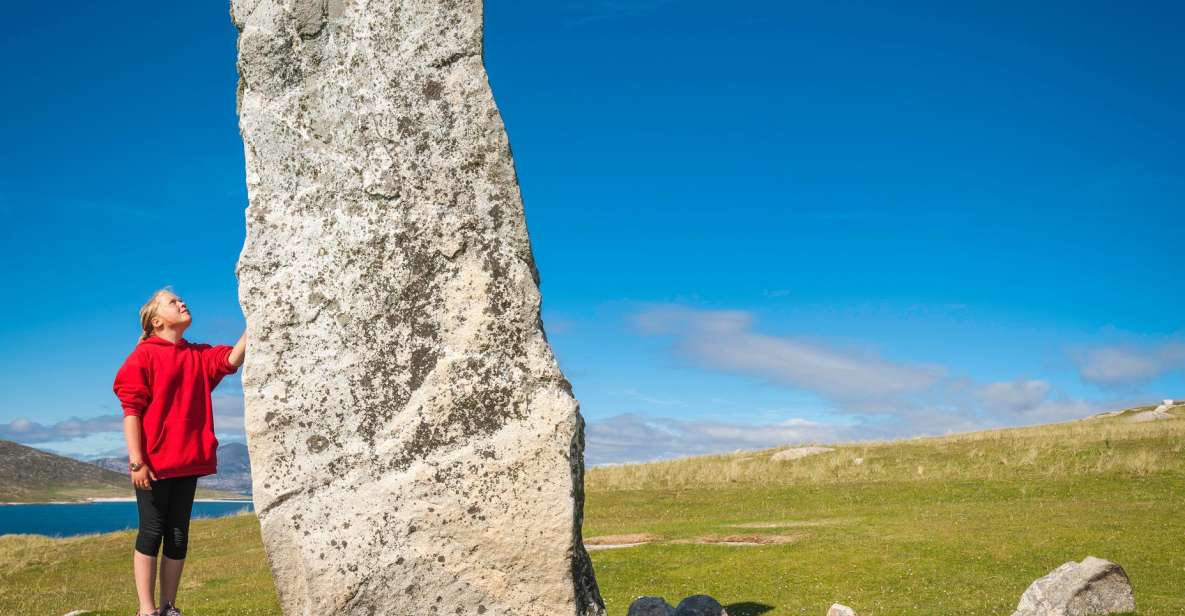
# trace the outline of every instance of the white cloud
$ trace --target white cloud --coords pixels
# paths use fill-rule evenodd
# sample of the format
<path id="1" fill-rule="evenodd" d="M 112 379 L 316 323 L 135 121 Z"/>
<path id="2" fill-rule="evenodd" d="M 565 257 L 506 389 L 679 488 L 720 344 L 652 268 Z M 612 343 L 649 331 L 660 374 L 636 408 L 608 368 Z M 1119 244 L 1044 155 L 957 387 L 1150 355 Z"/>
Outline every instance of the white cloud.
<path id="1" fill-rule="evenodd" d="M 700 368 L 765 380 L 799 391 L 813 392 L 831 401 L 832 410 L 858 423 L 827 434 L 863 439 L 935 435 L 1069 420 L 1145 402 L 1134 400 L 1076 400 L 1063 395 L 1047 380 L 1026 378 L 982 384 L 964 375 L 948 375 L 944 367 L 891 361 L 873 353 L 857 351 L 796 336 L 776 336 L 755 331 L 753 314 L 738 310 L 698 310 L 676 305 L 662 305 L 639 312 L 630 318 L 642 334 L 669 336 L 674 340 L 670 351 Z M 746 428 L 723 424 L 723 428 L 668 422 L 690 431 L 692 446 L 665 446 L 683 456 L 710 446 L 717 452 L 742 445 Z M 597 435 L 605 451 L 619 451 L 631 445 L 629 437 L 610 438 L 609 432 Z M 1175 361 L 1179 350 L 1165 345 L 1159 353 L 1164 361 Z M 769 432 L 776 441 L 779 432 Z M 759 434 L 756 441 L 767 442 Z"/>
<path id="2" fill-rule="evenodd" d="M 877 399 L 924 391 L 937 384 L 946 372 L 940 366 L 916 365 L 890 361 L 869 352 L 857 352 L 795 337 L 765 335 L 753 331 L 753 316 L 748 312 L 731 310 L 703 311 L 677 306 L 660 306 L 632 316 L 633 324 L 643 333 L 655 335 L 672 335 L 676 338 L 675 349 L 677 353 L 703 367 L 763 379 L 820 394 L 839 401 Z"/>
<path id="3" fill-rule="evenodd" d="M 1080 375 L 1084 380 L 1098 385 L 1121 388 L 1149 381 L 1170 372 L 1185 369 L 1185 342 L 1174 341 L 1156 345 L 1142 346 L 1128 345 L 1102 346 L 1071 352 L 1070 357 L 1077 365 Z"/>
<path id="4" fill-rule="evenodd" d="M 127 456 L 127 447 L 125 439 L 121 432 L 101 432 L 74 439 L 55 441 L 48 441 L 30 445 L 40 450 L 55 454 L 82 460 L 87 460 L 99 457 L 116 457 Z"/>
<path id="5" fill-rule="evenodd" d="M 219 438 L 227 437 L 238 440 L 245 440 L 245 425 L 244 402 L 243 394 L 239 392 L 216 393 L 212 397 L 215 431 Z"/>
<path id="6" fill-rule="evenodd" d="M 607 419 L 587 422 L 585 434 L 585 460 L 588 465 L 647 461 L 747 449 L 759 449 L 804 442 L 831 442 L 855 438 L 859 435 L 853 425 L 825 424 L 797 418 L 769 424 L 751 425 L 709 420 L 688 420 L 660 417 L 648 417 L 636 414 L 621 414 Z M 873 430 L 862 428 L 860 433 L 873 434 Z"/>
<path id="7" fill-rule="evenodd" d="M 47 425 L 22 417 L 5 424 L 0 424 L 0 439 L 8 440 L 27 444 L 60 441 L 82 438 L 99 433 L 122 432 L 123 426 L 122 414 L 108 414 L 87 418 L 73 417 Z"/>
<path id="8" fill-rule="evenodd" d="M 1133 406 L 1137 402 L 1125 401 L 1090 401 L 1055 397 L 1052 386 L 1045 380 L 1020 379 L 1015 381 L 990 383 L 976 390 L 976 396 L 986 412 L 985 417 L 994 424 L 1011 425 L 1055 422 L 1084 417 L 1103 410 Z"/>
<path id="9" fill-rule="evenodd" d="M 988 409 L 1014 412 L 1032 407 L 1044 401 L 1049 394 L 1051 388 L 1049 382 L 1042 380 L 1023 380 L 991 383 L 980 388 L 976 393 L 979 399 Z"/>
<path id="10" fill-rule="evenodd" d="M 27 444 L 46 444 L 43 448 L 51 448 L 56 451 L 71 452 L 96 451 L 97 444 L 107 444 L 115 440 L 123 441 L 123 411 L 85 418 L 73 417 L 50 424 L 45 424 L 22 417 L 0 425 L 0 439 Z M 214 426 L 219 439 L 244 440 L 244 406 L 241 392 L 231 392 L 213 394 Z"/>

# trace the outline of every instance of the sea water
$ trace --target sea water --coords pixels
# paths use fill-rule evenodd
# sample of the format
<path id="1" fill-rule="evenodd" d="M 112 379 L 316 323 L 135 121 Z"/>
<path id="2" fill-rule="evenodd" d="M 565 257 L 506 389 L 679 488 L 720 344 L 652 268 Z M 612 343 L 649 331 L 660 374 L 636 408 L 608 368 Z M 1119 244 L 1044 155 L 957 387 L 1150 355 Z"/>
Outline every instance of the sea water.
<path id="1" fill-rule="evenodd" d="M 94 502 L 72 503 L 0 504 L 0 535 L 19 533 L 24 534 L 37 534 L 58 537 L 132 529 L 138 528 L 138 509 L 135 501 L 98 501 Z M 194 501 L 190 519 L 216 517 L 253 510 L 252 501 Z"/>

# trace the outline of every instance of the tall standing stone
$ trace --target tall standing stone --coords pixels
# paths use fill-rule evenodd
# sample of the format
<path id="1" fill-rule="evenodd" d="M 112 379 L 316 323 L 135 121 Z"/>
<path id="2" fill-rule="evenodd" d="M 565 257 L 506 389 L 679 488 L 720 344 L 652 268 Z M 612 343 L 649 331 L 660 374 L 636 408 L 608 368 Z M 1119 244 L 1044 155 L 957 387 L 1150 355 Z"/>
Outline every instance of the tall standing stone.
<path id="1" fill-rule="evenodd" d="M 243 380 L 255 506 L 285 615 L 602 615 L 604 610 L 580 533 L 583 501 L 583 420 L 542 330 L 538 282 L 509 145 L 482 62 L 482 0 L 234 0 L 230 12 L 239 32 L 239 113 L 248 173 L 247 238 L 238 264 L 239 294 L 250 334 Z"/>

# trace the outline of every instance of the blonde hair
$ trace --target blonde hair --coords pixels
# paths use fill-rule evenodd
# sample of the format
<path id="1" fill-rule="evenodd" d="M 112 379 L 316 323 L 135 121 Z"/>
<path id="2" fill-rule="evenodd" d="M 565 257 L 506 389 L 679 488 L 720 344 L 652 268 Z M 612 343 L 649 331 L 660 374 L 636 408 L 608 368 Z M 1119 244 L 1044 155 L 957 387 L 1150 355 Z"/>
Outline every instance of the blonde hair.
<path id="1" fill-rule="evenodd" d="M 176 295 L 171 286 L 167 285 L 165 287 L 158 289 L 140 309 L 140 318 L 142 331 L 139 340 L 141 342 L 154 334 L 156 330 L 151 321 L 157 316 L 158 300 L 161 295 L 165 293 Z"/>

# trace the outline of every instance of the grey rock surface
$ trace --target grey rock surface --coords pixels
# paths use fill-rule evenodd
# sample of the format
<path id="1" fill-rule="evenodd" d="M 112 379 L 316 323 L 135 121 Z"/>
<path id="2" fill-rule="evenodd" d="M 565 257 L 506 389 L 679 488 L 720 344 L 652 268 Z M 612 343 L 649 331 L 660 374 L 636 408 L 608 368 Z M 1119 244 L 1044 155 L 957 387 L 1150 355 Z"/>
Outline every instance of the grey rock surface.
<path id="1" fill-rule="evenodd" d="M 1134 597 L 1128 576 L 1118 564 L 1088 555 L 1081 563 L 1069 562 L 1060 566 L 1049 574 L 1033 582 L 1022 596 L 1013 616 L 1079 616 L 1112 614 L 1136 611 Z"/>
<path id="2" fill-rule="evenodd" d="M 652 596 L 644 596 L 636 599 L 631 603 L 628 609 L 627 616 L 673 616 L 674 612 L 674 608 L 667 603 L 664 598 Z"/>
<path id="3" fill-rule="evenodd" d="M 540 316 L 540 292 L 511 151 L 482 63 L 482 0 L 233 0 L 230 14 L 238 30 L 238 102 L 249 198 L 246 241 L 238 262 L 239 298 L 249 327 L 243 379 L 254 501 L 281 605 L 285 615 L 463 614 L 600 616 L 605 612 L 581 537 L 584 427 L 577 403 L 546 340 Z"/>

